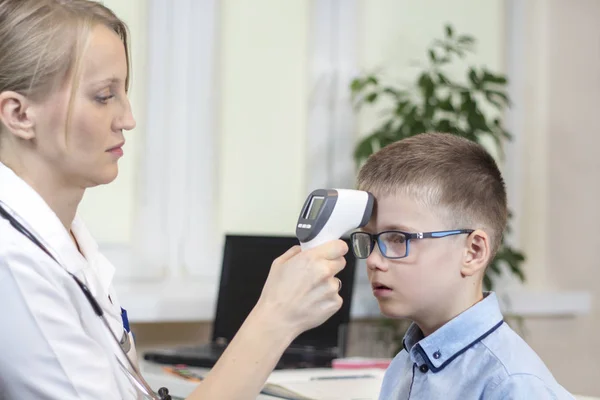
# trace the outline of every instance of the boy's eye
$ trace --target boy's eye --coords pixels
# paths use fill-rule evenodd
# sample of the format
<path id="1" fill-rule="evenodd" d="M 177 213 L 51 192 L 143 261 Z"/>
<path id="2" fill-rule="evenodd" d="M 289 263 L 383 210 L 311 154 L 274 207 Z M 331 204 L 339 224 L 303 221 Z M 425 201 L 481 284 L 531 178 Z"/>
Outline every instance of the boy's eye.
<path id="1" fill-rule="evenodd" d="M 398 233 L 389 233 L 387 239 L 390 243 L 396 243 L 400 244 L 404 243 L 406 238 L 405 235 Z"/>

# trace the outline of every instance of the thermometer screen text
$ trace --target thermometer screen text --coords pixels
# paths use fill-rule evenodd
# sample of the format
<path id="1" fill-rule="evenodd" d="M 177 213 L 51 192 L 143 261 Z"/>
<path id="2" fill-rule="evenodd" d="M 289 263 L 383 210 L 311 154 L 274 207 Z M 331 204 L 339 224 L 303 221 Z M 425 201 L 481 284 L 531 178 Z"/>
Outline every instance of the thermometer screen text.
<path id="1" fill-rule="evenodd" d="M 306 212 L 305 219 L 312 220 L 314 220 L 317 216 L 324 202 L 325 198 L 320 196 L 314 196 L 312 198 L 308 208 Z"/>

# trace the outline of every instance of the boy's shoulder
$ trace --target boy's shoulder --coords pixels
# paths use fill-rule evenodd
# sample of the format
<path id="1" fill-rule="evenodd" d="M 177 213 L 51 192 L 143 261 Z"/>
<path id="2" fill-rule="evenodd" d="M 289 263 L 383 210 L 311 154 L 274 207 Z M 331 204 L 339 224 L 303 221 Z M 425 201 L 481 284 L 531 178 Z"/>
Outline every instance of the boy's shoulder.
<path id="1" fill-rule="evenodd" d="M 461 399 L 467 393 L 480 395 L 487 399 L 514 398 L 528 398 L 573 399 L 571 395 L 558 384 L 547 367 L 534 351 L 503 319 L 493 294 L 468 311 L 448 323 L 428 337 L 424 337 L 418 327 L 414 323 L 404 337 L 405 348 L 394 359 L 386 372 L 382 389 L 382 398 L 394 398 L 401 397 L 409 393 L 419 393 L 418 398 L 434 398 Z"/>
<path id="2" fill-rule="evenodd" d="M 484 370 L 494 371 L 494 376 L 485 388 L 490 398 L 502 398 L 507 395 L 513 396 L 518 393 L 524 395 L 544 392 L 548 394 L 549 398 L 564 399 L 569 399 L 573 398 L 556 380 L 541 358 L 537 354 L 508 324 L 503 323 L 494 334 L 481 340 L 480 344 L 485 350 L 489 364 Z"/>
<path id="3" fill-rule="evenodd" d="M 492 361 L 498 363 L 498 366 L 508 375 L 533 373 L 551 376 L 550 372 L 544 363 L 534 350 L 506 323 L 503 323 L 494 334 L 482 339 L 480 343 L 485 349 Z"/>

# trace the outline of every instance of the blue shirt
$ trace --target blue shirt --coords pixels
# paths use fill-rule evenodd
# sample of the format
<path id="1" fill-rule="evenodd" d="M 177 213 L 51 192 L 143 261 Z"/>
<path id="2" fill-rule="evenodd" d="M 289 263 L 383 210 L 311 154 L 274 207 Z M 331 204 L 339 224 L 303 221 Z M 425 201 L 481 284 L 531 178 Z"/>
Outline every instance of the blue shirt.
<path id="1" fill-rule="evenodd" d="M 425 338 L 417 325 L 412 324 L 404 337 L 404 349 L 393 360 L 386 372 L 380 394 L 380 400 L 435 399 L 453 400 L 487 399 L 575 399 L 555 379 L 539 357 L 503 320 L 496 295 L 492 293 L 486 293 L 484 299 L 465 311 Z"/>

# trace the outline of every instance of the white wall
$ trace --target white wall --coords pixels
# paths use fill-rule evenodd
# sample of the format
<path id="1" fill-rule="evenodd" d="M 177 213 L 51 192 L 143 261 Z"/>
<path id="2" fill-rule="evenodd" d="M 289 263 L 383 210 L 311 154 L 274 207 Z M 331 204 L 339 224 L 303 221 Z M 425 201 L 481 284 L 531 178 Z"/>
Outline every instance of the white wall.
<path id="1" fill-rule="evenodd" d="M 524 35 L 526 50 L 522 61 L 527 84 L 524 89 L 524 137 L 522 159 L 524 178 L 522 190 L 523 215 L 522 222 L 522 244 L 530 259 L 530 285 L 541 288 L 554 288 L 565 291 L 587 290 L 592 296 L 591 312 L 587 315 L 560 319 L 530 319 L 526 321 L 526 339 L 549 366 L 559 381 L 572 391 L 583 394 L 600 396 L 600 275 L 598 259 L 600 212 L 600 181 L 599 177 L 600 163 L 598 156 L 600 123 L 597 116 L 600 105 L 600 61 L 598 49 L 600 2 L 593 0 L 575 0 L 567 3 L 560 0 L 537 0 L 528 2 L 525 16 L 528 29 Z"/>
<path id="2" fill-rule="evenodd" d="M 220 124 L 220 187 L 219 192 L 221 229 L 225 232 L 293 234 L 299 211 L 306 195 L 304 191 L 305 167 L 305 140 L 308 93 L 307 76 L 307 54 L 309 2 L 305 0 L 226 0 L 221 3 L 222 9 L 221 29 Z"/>

